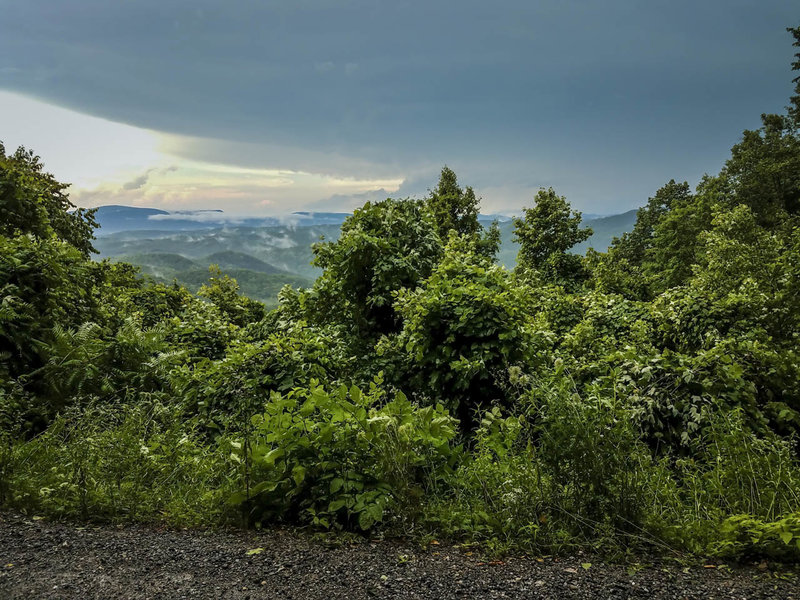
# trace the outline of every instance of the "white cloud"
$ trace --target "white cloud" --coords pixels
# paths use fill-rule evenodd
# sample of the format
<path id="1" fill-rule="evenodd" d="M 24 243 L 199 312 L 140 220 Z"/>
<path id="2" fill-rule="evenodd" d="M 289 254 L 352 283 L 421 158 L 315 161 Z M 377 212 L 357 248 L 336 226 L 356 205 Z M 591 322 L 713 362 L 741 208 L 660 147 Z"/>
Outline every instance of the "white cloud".
<path id="1" fill-rule="evenodd" d="M 0 139 L 9 151 L 22 145 L 40 155 L 48 171 L 60 180 L 73 184 L 74 188 L 86 188 L 110 181 L 130 181 L 132 177 L 158 164 L 164 157 L 158 149 L 159 135 L 154 132 L 86 115 L 52 105 L 17 94 L 0 91 Z"/>

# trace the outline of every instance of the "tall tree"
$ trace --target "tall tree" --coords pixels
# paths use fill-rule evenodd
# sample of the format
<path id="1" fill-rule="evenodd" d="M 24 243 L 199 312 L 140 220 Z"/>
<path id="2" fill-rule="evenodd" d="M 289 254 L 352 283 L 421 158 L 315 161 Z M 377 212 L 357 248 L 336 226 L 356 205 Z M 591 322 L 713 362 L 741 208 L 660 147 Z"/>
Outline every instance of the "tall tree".
<path id="1" fill-rule="evenodd" d="M 75 209 L 65 192 L 68 185 L 56 181 L 44 168 L 38 156 L 21 147 L 13 154 L 7 155 L 4 146 L 0 141 L 0 235 L 12 237 L 19 234 L 29 234 L 38 239 L 54 237 L 75 247 L 86 257 L 94 250 L 91 244 L 94 229 L 98 226 L 93 217 L 95 210 Z"/>
<path id="2" fill-rule="evenodd" d="M 559 283 L 570 283 L 582 279 L 581 256 L 568 253 L 570 249 L 577 244 L 589 238 L 593 232 L 591 228 L 582 228 L 580 224 L 582 219 L 580 212 L 572 210 L 565 197 L 557 195 L 553 188 L 538 190 L 533 207 L 524 209 L 524 219 L 514 218 L 514 240 L 520 244 L 520 248 L 517 259 L 517 267 L 521 270 L 537 270 L 547 279 Z"/>
<path id="3" fill-rule="evenodd" d="M 787 108 L 789 117 L 792 119 L 795 129 L 800 129 L 800 75 L 792 79 L 795 84 L 794 94 L 790 99 L 790 106 Z M 800 48 L 800 26 L 786 29 L 793 35 L 794 39 L 793 46 Z M 792 71 L 800 71 L 800 51 L 795 53 L 795 59 L 792 64 Z"/>
<path id="4" fill-rule="evenodd" d="M 481 227 L 478 221 L 479 207 L 479 200 L 476 196 L 474 190 L 469 186 L 463 189 L 459 186 L 455 172 L 445 165 L 441 172 L 439 182 L 428 198 L 427 201 L 435 220 L 439 235 L 442 240 L 447 240 L 449 231 L 454 230 L 460 234 L 471 234 L 479 232 Z"/>
<path id="5" fill-rule="evenodd" d="M 651 248 L 655 229 L 662 217 L 673 208 L 690 200 L 692 195 L 688 182 L 678 183 L 673 179 L 657 191 L 655 195 L 648 199 L 648 204 L 637 211 L 637 219 L 633 230 L 624 234 L 619 238 L 615 238 L 611 246 L 617 250 L 617 257 L 627 259 L 631 265 L 640 265 L 644 262 L 647 252 Z"/>

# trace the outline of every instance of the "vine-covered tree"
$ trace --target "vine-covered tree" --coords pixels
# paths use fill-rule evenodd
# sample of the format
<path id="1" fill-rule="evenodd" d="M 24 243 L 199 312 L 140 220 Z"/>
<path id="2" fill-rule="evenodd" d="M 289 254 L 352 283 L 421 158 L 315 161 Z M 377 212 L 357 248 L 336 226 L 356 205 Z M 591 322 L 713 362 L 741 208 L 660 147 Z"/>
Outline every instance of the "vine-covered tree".
<path id="1" fill-rule="evenodd" d="M 440 258 L 443 247 L 433 218 L 424 201 L 387 199 L 381 202 L 365 204 L 343 223 L 339 239 L 334 242 L 319 243 L 314 246 L 314 264 L 323 269 L 323 274 L 316 284 L 321 310 L 329 317 L 349 326 L 358 336 L 368 339 L 398 330 L 401 323 L 393 307 L 393 294 L 403 288 L 413 288 L 430 274 Z"/>

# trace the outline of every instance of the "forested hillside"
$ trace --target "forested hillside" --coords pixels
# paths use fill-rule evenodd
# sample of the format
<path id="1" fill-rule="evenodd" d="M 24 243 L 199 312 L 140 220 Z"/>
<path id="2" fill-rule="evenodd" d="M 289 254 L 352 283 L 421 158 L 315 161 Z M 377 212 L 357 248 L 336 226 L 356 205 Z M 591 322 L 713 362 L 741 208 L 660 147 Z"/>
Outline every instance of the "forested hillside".
<path id="1" fill-rule="evenodd" d="M 313 263 L 312 244 L 321 240 L 335 241 L 339 235 L 340 224 L 348 215 L 344 213 L 296 213 L 286 218 L 295 220 L 290 224 L 276 224 L 277 218 L 252 219 L 249 226 L 192 221 L 177 219 L 154 221 L 149 218 L 170 213 L 149 209 L 104 205 L 94 216 L 101 226 L 94 243 L 100 257 L 131 263 L 160 282 L 171 283 L 174 279 L 194 292 L 204 280 L 208 268 L 215 263 L 224 272 L 236 277 L 242 293 L 271 307 L 277 304 L 277 293 L 283 285 L 306 287 L 322 273 Z M 636 210 L 617 215 L 585 219 L 584 224 L 595 233 L 574 247 L 570 251 L 583 254 L 590 248 L 605 251 L 616 237 L 632 230 L 636 219 Z M 512 219 L 498 215 L 479 215 L 479 221 L 487 225 L 497 219 L 500 230 L 500 246 L 496 256 L 498 263 L 510 269 L 514 268 L 519 246 L 514 240 Z M 158 223 L 161 229 L 152 229 L 154 223 Z"/>
<path id="2" fill-rule="evenodd" d="M 126 230 L 98 237 L 94 242 L 99 258 L 109 258 L 119 260 L 125 257 L 135 260 L 139 255 L 168 254 L 189 258 L 200 266 L 208 268 L 208 260 L 221 259 L 226 260 L 224 256 L 237 256 L 237 268 L 242 268 L 242 254 L 269 265 L 274 269 L 313 279 L 320 275 L 320 270 L 311 264 L 313 258 L 312 245 L 322 239 L 334 241 L 339 236 L 340 224 L 327 224 L 298 227 L 285 225 L 264 227 L 229 226 L 221 228 L 207 228 L 197 231 L 163 230 Z M 147 266 L 151 263 L 140 263 Z"/>
<path id="3" fill-rule="evenodd" d="M 129 263 L 139 268 L 141 272 L 164 284 L 169 284 L 175 281 L 194 293 L 209 279 L 209 270 L 219 269 L 223 273 L 235 278 L 243 295 L 262 302 L 267 306 L 272 307 L 276 305 L 279 291 L 286 285 L 293 287 L 306 287 L 312 283 L 310 279 L 277 268 L 251 255 L 232 251 L 222 251 L 200 258 L 190 259 L 180 254 L 154 252 L 110 257 L 115 262 Z"/>
<path id="4" fill-rule="evenodd" d="M 275 310 L 241 294 L 236 280 L 215 270 L 195 294 L 183 287 L 144 279 L 126 262 L 92 261 L 94 215 L 72 206 L 64 190 L 32 152 L 0 150 L 0 501 L 2 506 L 55 517 L 197 525 L 292 523 L 318 529 L 426 536 L 476 542 L 491 550 L 643 549 L 737 557 L 759 555 L 795 561 L 800 555 L 800 132 L 800 79 L 785 114 L 764 114 L 760 129 L 744 132 L 720 171 L 692 185 L 675 179 L 658 188 L 638 212 L 633 230 L 613 240 L 607 251 L 570 252 L 593 234 L 557 190 L 541 189 L 512 226 L 518 253 L 513 270 L 497 263 L 501 228 L 479 222 L 479 197 L 446 167 L 427 198 L 368 202 L 344 221 L 338 235 L 312 245 L 317 279 L 304 288 L 284 287 Z M 192 243 L 187 232 L 150 245 L 149 252 L 204 257 L 229 248 Z M 102 241 L 127 254 L 130 240 L 117 233 Z M 253 257 L 283 269 L 278 251 Z M 156 253 L 154 267 L 184 266 Z M 800 27 L 790 30 L 800 47 Z"/>

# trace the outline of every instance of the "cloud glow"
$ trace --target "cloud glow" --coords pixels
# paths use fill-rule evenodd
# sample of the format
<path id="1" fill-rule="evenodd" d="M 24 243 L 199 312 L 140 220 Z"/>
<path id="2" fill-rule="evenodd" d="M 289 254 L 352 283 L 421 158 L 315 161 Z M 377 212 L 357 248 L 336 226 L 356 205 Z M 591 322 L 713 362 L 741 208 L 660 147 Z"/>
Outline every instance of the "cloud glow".
<path id="1" fill-rule="evenodd" d="M 403 182 L 403 177 L 362 178 L 281 168 L 261 168 L 200 160 L 183 156 L 181 150 L 188 140 L 184 137 L 147 130 L 86 115 L 13 93 L 0 92 L 0 139 L 10 152 L 20 144 L 42 156 L 46 168 L 60 180 L 71 183 L 70 196 L 78 206 L 92 207 L 107 204 L 120 204 L 168 209 L 222 209 L 233 215 L 289 212 L 333 194 L 356 195 L 378 189 L 396 191 Z M 225 148 L 226 142 L 210 139 L 195 139 L 190 142 L 209 148 L 209 157 L 218 152 L 215 143 Z M 259 147 L 250 143 L 248 147 L 258 155 Z"/>

